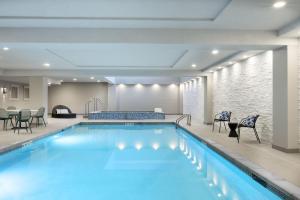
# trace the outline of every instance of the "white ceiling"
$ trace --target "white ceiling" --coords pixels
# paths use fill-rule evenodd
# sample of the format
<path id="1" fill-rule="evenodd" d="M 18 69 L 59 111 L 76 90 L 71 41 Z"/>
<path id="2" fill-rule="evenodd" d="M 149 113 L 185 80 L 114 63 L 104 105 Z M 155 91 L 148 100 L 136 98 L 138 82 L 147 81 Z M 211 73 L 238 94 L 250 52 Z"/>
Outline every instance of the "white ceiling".
<path id="1" fill-rule="evenodd" d="M 285 37 L 296 37 L 300 28 L 300 0 L 286 0 L 287 4 L 284 8 L 276 9 L 272 8 L 273 0 L 144 0 L 22 0 L 0 0 L 0 47 L 8 46 L 11 50 L 7 51 L 0 50 L 0 75 L 13 77 L 20 76 L 41 75 L 71 81 L 73 77 L 79 77 L 83 81 L 90 81 L 89 76 L 95 76 L 97 80 L 107 80 L 105 76 L 148 76 L 175 77 L 197 75 L 200 71 L 217 65 L 241 53 L 269 50 L 279 46 L 289 44 L 294 41 Z M 216 55 L 211 54 L 212 49 L 218 49 L 220 53 Z M 50 63 L 50 67 L 43 66 L 44 63 Z M 190 66 L 196 64 L 195 69 Z"/>
<path id="2" fill-rule="evenodd" d="M 220 53 L 217 55 L 212 55 L 211 51 L 215 48 L 211 47 L 192 47 L 168 45 L 131 44 L 85 44 L 87 45 L 79 44 L 77 45 L 58 45 L 44 46 L 44 48 L 36 47 L 21 47 L 15 46 L 8 51 L 0 51 L 0 68 L 9 70 L 18 69 L 32 69 L 55 70 L 78 69 L 82 70 L 89 69 L 149 69 L 162 70 L 167 69 L 180 70 L 184 69 L 189 70 L 200 70 L 208 66 L 213 64 L 219 60 L 225 58 L 238 52 L 240 50 L 234 49 L 218 48 Z M 44 63 L 49 63 L 50 67 L 43 66 Z M 197 64 L 196 68 L 191 67 L 192 64 Z"/>
<path id="3" fill-rule="evenodd" d="M 0 5 L 0 27 L 57 27 L 114 28 L 190 28 L 213 29 L 228 29 L 277 30 L 292 21 L 300 17 L 300 4 L 299 0 L 288 0 L 287 6 L 280 10 L 272 8 L 273 0 L 187 0 L 183 1 L 177 0 L 127 0 L 123 1 L 119 0 L 66 0 L 62 1 L 58 0 L 1 0 Z"/>

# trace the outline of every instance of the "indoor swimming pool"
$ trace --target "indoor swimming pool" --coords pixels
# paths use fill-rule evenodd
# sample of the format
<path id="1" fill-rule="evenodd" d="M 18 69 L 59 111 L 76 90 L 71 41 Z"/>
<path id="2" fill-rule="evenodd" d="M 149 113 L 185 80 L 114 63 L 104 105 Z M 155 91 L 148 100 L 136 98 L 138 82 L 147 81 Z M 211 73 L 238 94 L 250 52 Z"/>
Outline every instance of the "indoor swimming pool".
<path id="1" fill-rule="evenodd" d="M 30 143 L 10 152 L 0 155 L 0 200 L 14 200 L 18 199 L 27 200 L 60 200 L 70 199 L 74 200 L 85 199 L 92 200 L 96 199 L 111 200 L 166 200 L 170 199 L 174 200 L 229 199 L 227 200 L 280 199 L 277 195 L 260 184 L 237 167 L 196 139 L 183 129 L 176 129 L 174 124 L 106 124 L 102 125 L 80 124 L 43 139 Z"/>

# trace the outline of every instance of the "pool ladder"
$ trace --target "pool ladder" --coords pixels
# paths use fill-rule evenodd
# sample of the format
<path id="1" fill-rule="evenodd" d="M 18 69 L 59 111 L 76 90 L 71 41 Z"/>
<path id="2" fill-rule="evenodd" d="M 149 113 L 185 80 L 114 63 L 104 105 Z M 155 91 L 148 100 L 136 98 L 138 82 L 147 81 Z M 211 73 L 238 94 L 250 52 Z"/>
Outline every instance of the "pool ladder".
<path id="1" fill-rule="evenodd" d="M 86 102 L 85 107 L 85 111 L 84 118 L 87 118 L 89 113 L 92 112 L 102 110 L 104 110 L 104 102 L 100 99 L 102 98 L 93 97 L 92 99 Z"/>
<path id="2" fill-rule="evenodd" d="M 178 126 L 181 120 L 185 119 L 186 117 L 187 121 L 187 125 L 190 126 L 191 126 L 191 115 L 189 114 L 184 114 L 182 115 L 178 118 L 176 120 L 176 128 L 178 128 Z"/>

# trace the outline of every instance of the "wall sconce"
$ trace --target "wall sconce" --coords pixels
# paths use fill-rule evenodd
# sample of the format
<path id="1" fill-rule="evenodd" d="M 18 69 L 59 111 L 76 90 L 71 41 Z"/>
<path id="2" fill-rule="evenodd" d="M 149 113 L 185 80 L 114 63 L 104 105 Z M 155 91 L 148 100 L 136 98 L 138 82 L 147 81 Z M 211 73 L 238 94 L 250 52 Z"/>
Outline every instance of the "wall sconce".
<path id="1" fill-rule="evenodd" d="M 7 94 L 7 88 L 3 87 L 1 89 L 2 94 Z"/>

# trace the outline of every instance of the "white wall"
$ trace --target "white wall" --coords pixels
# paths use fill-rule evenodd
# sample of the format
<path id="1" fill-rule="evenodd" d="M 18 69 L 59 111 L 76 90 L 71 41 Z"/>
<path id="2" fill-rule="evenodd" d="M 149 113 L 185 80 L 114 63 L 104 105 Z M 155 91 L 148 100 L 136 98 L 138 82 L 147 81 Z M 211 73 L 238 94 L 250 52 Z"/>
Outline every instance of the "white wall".
<path id="1" fill-rule="evenodd" d="M 257 123 L 257 129 L 263 140 L 271 142 L 272 140 L 272 104 L 273 100 L 272 83 L 272 70 L 273 66 L 272 59 L 272 50 L 248 59 L 242 62 L 234 64 L 234 65 L 223 69 L 213 73 L 213 108 L 214 114 L 223 110 L 232 111 L 232 116 L 233 120 L 238 120 L 251 114 L 259 114 L 260 116 Z M 243 134 L 247 132 L 253 135 L 252 130 L 244 129 Z"/>
<path id="2" fill-rule="evenodd" d="M 204 121 L 204 79 L 202 78 L 197 78 L 190 81 L 188 82 L 183 84 L 183 113 L 186 114 L 191 114 L 193 122 L 200 123 L 202 124 Z"/>
<path id="3" fill-rule="evenodd" d="M 29 86 L 28 84 L 14 83 L 15 82 L 0 81 L 0 88 L 3 87 L 9 88 L 8 89 L 8 91 L 6 95 L 3 95 L 0 91 L 0 107 L 5 108 L 6 108 L 9 106 L 14 106 L 18 108 L 18 109 L 29 108 L 30 108 L 30 100 L 24 100 L 23 91 L 24 86 Z M 10 97 L 10 87 L 11 85 L 15 85 L 19 86 L 19 99 L 17 100 L 11 100 Z"/>
<path id="4" fill-rule="evenodd" d="M 115 96 L 116 99 L 110 99 L 109 101 L 116 106 L 109 106 L 111 110 L 126 111 L 153 111 L 155 107 L 161 107 L 165 113 L 172 114 L 176 114 L 180 112 L 180 96 L 179 85 L 173 84 L 166 84 L 168 85 L 162 84 L 158 85 L 158 84 L 151 85 L 143 84 L 145 85 L 137 84 L 134 85 L 130 84 L 127 85 L 121 84 L 116 86 L 116 88 L 111 88 L 110 92 L 116 91 L 116 95 L 110 93 L 109 97 L 113 98 Z"/>
<path id="5" fill-rule="evenodd" d="M 107 107 L 107 83 L 63 83 L 60 85 L 53 85 L 49 87 L 48 108 L 49 112 L 52 112 L 52 108 L 56 105 L 62 104 L 68 106 L 74 113 L 83 114 L 85 109 L 85 103 L 92 98 L 95 97 L 101 98 L 103 100 L 105 110 Z"/>

